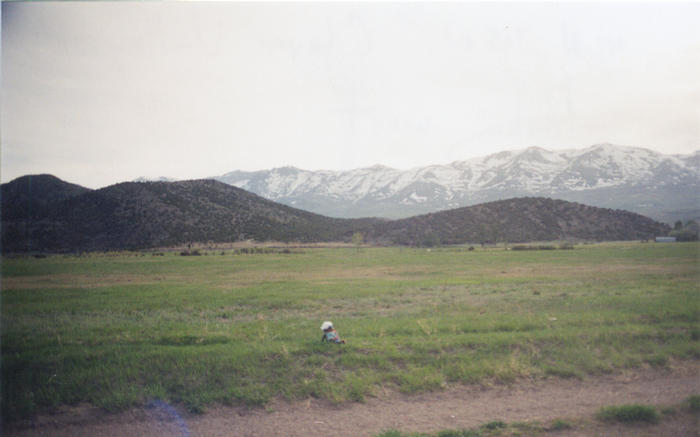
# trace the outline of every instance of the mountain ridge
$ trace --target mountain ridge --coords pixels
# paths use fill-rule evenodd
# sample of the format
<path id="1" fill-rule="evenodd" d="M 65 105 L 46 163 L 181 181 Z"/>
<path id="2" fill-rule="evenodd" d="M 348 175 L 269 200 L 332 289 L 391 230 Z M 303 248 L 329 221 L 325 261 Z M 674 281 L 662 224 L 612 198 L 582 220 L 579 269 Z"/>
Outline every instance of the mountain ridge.
<path id="1" fill-rule="evenodd" d="M 587 148 L 552 151 L 537 146 L 438 165 L 431 165 L 404 170 L 399 170 L 379 165 L 346 171 L 309 171 L 291 167 L 254 171 L 233 171 L 214 178 L 284 204 L 335 217 L 378 216 L 395 219 L 509 198 L 527 196 L 546 196 L 603 207 L 625 209 L 667 222 L 700 217 L 700 201 L 690 193 L 700 189 L 700 150 L 686 155 L 666 155 L 643 148 L 602 143 Z"/>

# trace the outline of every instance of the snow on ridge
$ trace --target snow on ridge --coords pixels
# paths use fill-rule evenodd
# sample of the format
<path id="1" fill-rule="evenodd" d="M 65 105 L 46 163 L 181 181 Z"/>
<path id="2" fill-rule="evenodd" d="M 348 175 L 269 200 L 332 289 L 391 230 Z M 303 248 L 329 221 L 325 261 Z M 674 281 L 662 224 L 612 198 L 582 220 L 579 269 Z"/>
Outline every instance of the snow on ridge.
<path id="1" fill-rule="evenodd" d="M 141 176 L 131 181 L 134 182 L 175 182 L 178 180 L 173 178 L 162 176 L 151 178 L 143 176 Z"/>
<path id="2" fill-rule="evenodd" d="M 601 143 L 583 149 L 549 150 L 537 146 L 513 151 L 505 151 L 443 165 L 432 165 L 404 170 L 399 170 L 380 165 L 343 171 L 310 171 L 288 167 L 252 173 L 242 171 L 240 181 L 232 184 L 244 188 L 243 184 L 250 186 L 255 174 L 263 175 L 263 187 L 258 194 L 271 198 L 302 196 L 308 193 L 327 196 L 340 201 L 356 202 L 363 198 L 388 199 L 415 183 L 424 183 L 441 187 L 441 196 L 451 199 L 457 196 L 485 189 L 505 189 L 512 188 L 532 192 L 547 190 L 570 190 L 577 191 L 643 181 L 655 176 L 659 165 L 671 165 L 691 175 L 700 176 L 700 170 L 693 155 L 666 155 L 642 148 Z M 415 193 L 415 197 L 404 197 L 405 201 L 416 202 L 422 197 Z"/>

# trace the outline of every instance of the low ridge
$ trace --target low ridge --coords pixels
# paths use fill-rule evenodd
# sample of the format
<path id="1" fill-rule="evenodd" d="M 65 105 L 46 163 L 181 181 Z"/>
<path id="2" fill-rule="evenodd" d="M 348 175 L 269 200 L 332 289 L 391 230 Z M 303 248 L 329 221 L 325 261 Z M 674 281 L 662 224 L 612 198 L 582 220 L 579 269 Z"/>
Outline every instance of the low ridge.
<path id="1" fill-rule="evenodd" d="M 670 228 L 649 218 L 627 211 L 599 208 L 566 201 L 540 197 L 534 198 L 525 197 L 498 201 L 383 223 L 375 227 L 376 238 L 395 244 L 422 245 L 477 243 L 495 243 L 499 242 L 516 243 L 536 241 L 569 240 L 607 241 L 618 240 L 646 240 L 658 235 L 666 235 Z"/>

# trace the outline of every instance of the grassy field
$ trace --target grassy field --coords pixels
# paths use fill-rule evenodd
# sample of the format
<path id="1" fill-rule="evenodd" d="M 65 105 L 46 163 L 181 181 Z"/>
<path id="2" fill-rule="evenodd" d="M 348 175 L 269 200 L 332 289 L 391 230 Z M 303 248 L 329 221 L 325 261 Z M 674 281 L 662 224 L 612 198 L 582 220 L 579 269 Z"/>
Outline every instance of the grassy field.
<path id="1" fill-rule="evenodd" d="M 160 399 L 198 411 L 213 403 L 263 405 L 275 395 L 294 400 L 315 397 L 336 401 L 360 401 L 384 388 L 410 393 L 439 389 L 449 384 L 511 382 L 523 377 L 578 377 L 640 366 L 666 366 L 674 360 L 700 359 L 700 245 L 696 243 L 670 244 L 614 243 L 578 246 L 573 250 L 512 251 L 484 249 L 332 248 L 295 249 L 290 253 L 237 254 L 217 251 L 204 256 L 117 254 L 2 259 L 2 414 L 9 421 L 60 405 L 87 402 L 114 411 Z M 340 346 L 320 343 L 322 321 L 331 319 L 347 344 Z"/>

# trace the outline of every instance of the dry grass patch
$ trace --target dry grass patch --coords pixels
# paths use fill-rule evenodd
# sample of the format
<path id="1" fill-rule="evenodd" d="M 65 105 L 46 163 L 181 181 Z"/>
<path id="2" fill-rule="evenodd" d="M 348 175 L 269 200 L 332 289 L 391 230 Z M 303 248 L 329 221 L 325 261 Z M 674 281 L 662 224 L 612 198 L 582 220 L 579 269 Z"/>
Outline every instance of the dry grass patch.
<path id="1" fill-rule="evenodd" d="M 166 276 L 158 275 L 114 274 L 98 275 L 55 274 L 53 275 L 29 276 L 7 277 L 3 278 L 3 288 L 17 290 L 42 289 L 67 288 L 92 288 L 109 287 L 128 284 L 135 285 L 140 285 L 157 284 L 165 281 L 170 282 L 193 282 L 196 280 L 187 276 L 175 277 L 171 275 Z"/>

